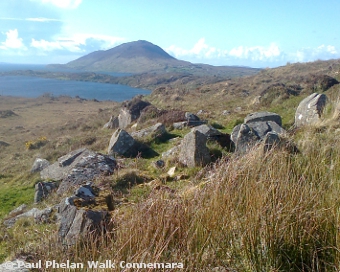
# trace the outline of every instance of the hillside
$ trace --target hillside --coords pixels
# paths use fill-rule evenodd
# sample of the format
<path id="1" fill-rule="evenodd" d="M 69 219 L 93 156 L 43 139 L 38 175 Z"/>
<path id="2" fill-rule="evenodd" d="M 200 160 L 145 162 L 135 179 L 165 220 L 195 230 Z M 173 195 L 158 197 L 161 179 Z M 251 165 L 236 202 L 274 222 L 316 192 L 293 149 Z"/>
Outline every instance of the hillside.
<path id="1" fill-rule="evenodd" d="M 57 67 L 65 68 L 69 68 L 88 71 L 101 71 L 125 73 L 146 73 L 153 72 L 162 73 L 166 72 L 185 73 L 197 75 L 205 75 L 226 76 L 235 74 L 242 75 L 254 74 L 260 70 L 246 67 L 218 66 L 220 67 L 203 64 L 195 64 L 185 61 L 179 60 L 171 56 L 158 46 L 143 40 L 136 41 L 125 43 L 111 49 L 104 51 L 96 51 L 70 62 L 65 65 L 60 65 Z"/>
<path id="2" fill-rule="evenodd" d="M 117 271 L 125 271 L 120 263 L 183 263 L 184 271 L 339 271 L 340 256 L 339 225 L 340 128 L 339 122 L 340 60 L 295 64 L 264 70 L 255 75 L 242 78 L 233 78 L 215 83 L 196 81 L 160 82 L 150 96 L 143 97 L 144 103 L 136 103 L 140 98 L 120 103 L 87 101 L 79 98 L 44 96 L 36 99 L 4 97 L 0 100 L 2 129 L 0 135 L 0 267 L 5 260 L 24 259 L 28 262 L 55 260 L 61 264 L 68 255 L 71 262 L 116 260 Z M 76 211 L 97 213 L 107 208 L 110 198 L 113 203 L 106 215 L 109 222 L 99 234 L 92 232 L 72 246 L 60 242 L 60 225 L 67 220 L 55 209 L 64 205 L 77 188 L 51 194 L 38 204 L 33 204 L 35 189 L 41 183 L 54 181 L 30 170 L 36 158 L 42 158 L 59 167 L 80 159 L 75 156 L 61 157 L 85 147 L 97 153 L 79 160 L 76 168 L 70 168 L 73 174 L 86 175 L 98 166 L 105 174 L 87 179 L 97 188 L 95 201 L 77 204 Z M 192 128 L 178 126 L 186 112 L 191 112 L 212 127 L 211 131 L 226 141 L 236 125 L 245 124 L 250 113 L 268 111 L 280 115 L 286 133 L 280 136 L 284 145 L 264 152 L 264 144 L 260 142 L 245 154 L 239 154 L 229 145 L 211 136 L 202 146 L 198 141 L 198 150 L 206 145 L 211 162 L 204 167 L 197 165 L 193 167 L 183 164 L 182 157 L 167 151 L 180 146 L 178 153 L 193 147 L 182 145 Z M 127 116 L 130 110 L 135 115 L 139 110 L 142 114 L 124 129 L 131 135 L 144 134 L 147 128 L 160 122 L 165 125 L 166 133 L 160 136 L 160 130 L 139 139 L 142 148 L 133 156 L 116 155 L 117 169 L 107 175 L 103 159 L 107 158 L 109 143 L 117 130 L 102 126 L 113 116 Z M 301 101 L 315 91 L 327 96 L 329 100 L 319 121 L 313 125 L 297 128 L 293 126 L 296 109 Z M 44 218 L 19 217 L 10 228 L 6 226 L 21 212 L 8 213 L 23 203 L 27 204 L 26 209 L 53 210 Z M 101 157 L 100 162 L 86 164 L 86 160 Z M 54 183 L 61 186 L 70 183 L 67 178 Z M 168 174 L 174 166 L 174 175 Z"/>

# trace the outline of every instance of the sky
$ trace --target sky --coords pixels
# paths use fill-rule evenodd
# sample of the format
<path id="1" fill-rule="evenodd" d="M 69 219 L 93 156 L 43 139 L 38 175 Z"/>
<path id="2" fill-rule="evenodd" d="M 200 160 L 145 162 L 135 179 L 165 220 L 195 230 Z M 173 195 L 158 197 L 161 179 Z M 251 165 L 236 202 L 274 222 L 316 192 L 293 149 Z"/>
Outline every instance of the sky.
<path id="1" fill-rule="evenodd" d="M 290 63 L 340 58 L 340 37 L 338 37 L 340 22 L 340 0 L 209 0 L 56 0 L 0 0 L 0 62 L 34 64 L 66 63 L 97 50 L 107 50 L 123 43 L 141 40 L 146 40 L 162 48 L 177 59 L 214 65 L 234 65 L 264 68 L 281 66 Z"/>

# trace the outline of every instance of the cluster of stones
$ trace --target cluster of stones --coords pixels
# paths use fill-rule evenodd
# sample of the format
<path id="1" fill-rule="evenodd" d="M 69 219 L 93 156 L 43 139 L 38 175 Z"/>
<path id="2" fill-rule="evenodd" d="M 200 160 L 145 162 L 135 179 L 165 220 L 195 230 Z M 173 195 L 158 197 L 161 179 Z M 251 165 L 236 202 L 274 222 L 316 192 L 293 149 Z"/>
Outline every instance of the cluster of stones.
<path id="1" fill-rule="evenodd" d="M 102 232 L 107 227 L 109 211 L 113 209 L 112 197 L 106 197 L 107 208 L 103 210 L 96 210 L 88 208 L 96 204 L 99 192 L 90 182 L 100 177 L 113 174 L 118 165 L 114 156 L 130 157 L 135 156 L 145 148 L 140 139 L 162 137 L 167 134 L 164 124 L 159 123 L 144 129 L 129 134 L 125 129 L 138 119 L 142 110 L 151 104 L 143 101 L 131 107 L 124 107 L 117 118 L 112 118 L 104 127 L 116 129 L 111 138 L 106 155 L 83 148 L 73 151 L 59 158 L 57 162 L 51 164 L 46 160 L 40 158 L 36 159 L 30 172 L 39 172 L 43 181 L 36 184 L 35 202 L 37 203 L 41 201 L 54 191 L 60 195 L 73 191 L 73 195 L 64 199 L 60 204 L 41 210 L 34 208 L 28 211 L 25 205 L 19 207 L 10 213 L 4 224 L 8 227 L 12 227 L 17 220 L 24 217 L 33 217 L 37 223 L 52 221 L 51 214 L 55 215 L 53 220 L 60 223 L 59 237 L 65 244 L 74 244 L 79 237 L 83 237 L 89 233 Z M 206 145 L 207 141 L 216 141 L 223 147 L 233 147 L 234 151 L 241 155 L 246 153 L 259 144 L 263 143 L 265 152 L 276 146 L 288 146 L 284 136 L 286 132 L 282 127 L 282 120 L 278 114 L 269 112 L 259 112 L 247 115 L 243 123 L 234 127 L 231 135 L 223 133 L 202 121 L 194 114 L 187 112 L 183 121 L 174 123 L 175 128 L 192 127 L 191 131 L 181 140 L 177 139 L 170 139 L 178 144 L 162 154 L 162 159 L 153 163 L 155 168 L 165 168 L 164 159 L 170 156 L 175 156 L 181 164 L 190 167 L 201 167 L 211 163 L 210 152 Z M 303 100 L 298 107 L 295 116 L 295 127 L 319 122 L 327 100 L 326 95 L 314 93 Z M 169 176 L 174 176 L 176 167 L 172 167 L 169 171 Z"/>

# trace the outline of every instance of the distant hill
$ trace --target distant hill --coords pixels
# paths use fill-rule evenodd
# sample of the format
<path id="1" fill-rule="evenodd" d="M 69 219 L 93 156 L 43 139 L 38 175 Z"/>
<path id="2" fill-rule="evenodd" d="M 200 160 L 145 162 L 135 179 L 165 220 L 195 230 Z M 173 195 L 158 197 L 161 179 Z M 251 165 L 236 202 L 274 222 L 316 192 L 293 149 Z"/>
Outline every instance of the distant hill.
<path id="1" fill-rule="evenodd" d="M 102 50 L 93 52 L 68 63 L 65 65 L 59 65 L 58 68 L 69 68 L 86 71 L 100 71 L 124 73 L 147 73 L 151 72 L 160 73 L 166 72 L 183 73 L 198 75 L 235 76 L 251 75 L 257 73 L 260 69 L 244 67 L 222 66 L 214 66 L 203 64 L 195 64 L 185 61 L 179 60 L 171 56 L 158 46 L 143 40 L 125 43 L 111 49 L 104 51 Z"/>

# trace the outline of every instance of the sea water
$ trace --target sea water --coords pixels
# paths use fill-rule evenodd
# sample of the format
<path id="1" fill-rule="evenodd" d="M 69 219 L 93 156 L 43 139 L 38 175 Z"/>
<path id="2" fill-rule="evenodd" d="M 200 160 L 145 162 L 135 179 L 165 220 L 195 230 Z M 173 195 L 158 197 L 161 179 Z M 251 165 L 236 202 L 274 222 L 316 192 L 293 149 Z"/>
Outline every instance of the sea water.
<path id="1" fill-rule="evenodd" d="M 11 76 L 8 75 L 4 76 L 0 76 L 0 96 L 6 96 L 37 97 L 46 94 L 57 96 L 69 96 L 74 97 L 78 96 L 87 99 L 96 99 L 100 101 L 105 100 L 111 100 L 119 102 L 130 99 L 135 96 L 141 94 L 146 95 L 150 93 L 150 91 L 117 84 L 113 84 L 77 81 L 69 80 L 63 80 L 43 78 L 27 76 Z M 8 64 L 0 64 L 0 72 L 20 70 L 46 70 L 47 68 L 42 65 L 30 65 Z M 122 76 L 127 74 L 116 74 L 111 74 L 115 76 Z"/>

